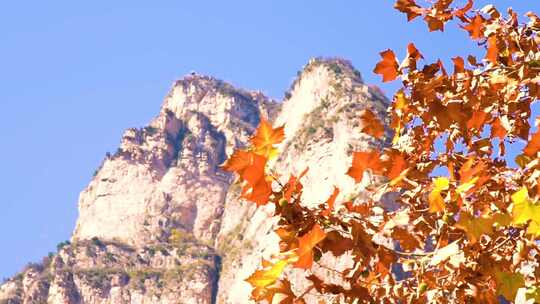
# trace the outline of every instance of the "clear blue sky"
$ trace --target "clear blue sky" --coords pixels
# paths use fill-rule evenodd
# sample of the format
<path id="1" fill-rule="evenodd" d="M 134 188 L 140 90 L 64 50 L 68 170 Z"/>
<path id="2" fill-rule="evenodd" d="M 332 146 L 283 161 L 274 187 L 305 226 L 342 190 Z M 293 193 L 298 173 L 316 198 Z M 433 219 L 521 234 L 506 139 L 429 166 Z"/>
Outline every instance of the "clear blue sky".
<path id="1" fill-rule="evenodd" d="M 466 41 L 463 31 L 451 30 L 443 34 L 429 34 L 421 22 L 406 24 L 405 16 L 393 10 L 391 0 L 338 0 L 206 1 L 106 1 L 3 1 L 0 5 L 0 128 L 0 191 L 0 278 L 12 275 L 30 261 L 36 261 L 54 249 L 59 242 L 69 239 L 76 220 L 78 194 L 87 184 L 107 151 L 116 151 L 123 129 L 145 125 L 156 113 L 172 82 L 193 70 L 220 78 L 242 87 L 261 90 L 274 97 L 281 98 L 299 69 L 313 56 L 340 56 L 350 59 L 362 73 L 367 82 L 380 85 L 379 79 L 371 72 L 381 50 L 392 47 L 402 57 L 407 43 L 414 40 L 427 59 L 446 58 L 456 55 L 467 55 L 472 44 Z M 492 1 L 502 7 L 512 6 L 521 13 L 531 10 L 540 12 L 540 1 Z M 383 85 L 389 96 L 396 85 Z M 488 1 L 479 1 L 480 6 Z"/>

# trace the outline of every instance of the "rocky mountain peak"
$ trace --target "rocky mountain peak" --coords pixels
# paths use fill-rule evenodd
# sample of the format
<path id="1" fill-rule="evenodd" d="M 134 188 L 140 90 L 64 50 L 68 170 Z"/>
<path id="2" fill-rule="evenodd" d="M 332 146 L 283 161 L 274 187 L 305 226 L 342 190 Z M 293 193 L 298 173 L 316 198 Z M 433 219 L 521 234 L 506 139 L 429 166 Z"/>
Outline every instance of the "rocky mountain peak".
<path id="1" fill-rule="evenodd" d="M 283 102 L 276 102 L 257 92 L 239 89 L 228 83 L 212 77 L 192 73 L 174 83 L 157 116 L 146 127 L 126 129 L 117 152 L 106 156 L 89 185 L 80 195 L 78 220 L 71 242 L 61 244 L 58 252 L 38 265 L 31 265 L 15 277 L 0 286 L 0 303 L 98 304 L 159 303 L 167 304 L 178 303 L 249 303 L 250 286 L 243 280 L 258 267 L 262 257 L 267 257 L 278 250 L 277 236 L 273 232 L 275 221 L 269 217 L 271 207 L 259 208 L 239 198 L 239 189 L 231 175 L 219 169 L 219 165 L 237 148 L 246 146 L 262 117 L 267 117 L 277 125 L 285 124 L 286 138 L 280 147 L 280 155 L 271 165 L 285 177 L 309 167 L 309 171 L 303 180 L 305 202 L 316 204 L 326 200 L 335 184 L 346 194 L 356 187 L 350 178 L 345 175 L 351 151 L 382 147 L 385 143 L 359 132 L 359 112 L 368 108 L 383 119 L 388 101 L 379 91 L 367 86 L 349 61 L 335 58 L 316 58 L 309 61 L 292 85 Z M 301 289 L 305 282 L 293 279 L 294 286 Z M 345 264 L 335 260 L 336 269 Z"/>

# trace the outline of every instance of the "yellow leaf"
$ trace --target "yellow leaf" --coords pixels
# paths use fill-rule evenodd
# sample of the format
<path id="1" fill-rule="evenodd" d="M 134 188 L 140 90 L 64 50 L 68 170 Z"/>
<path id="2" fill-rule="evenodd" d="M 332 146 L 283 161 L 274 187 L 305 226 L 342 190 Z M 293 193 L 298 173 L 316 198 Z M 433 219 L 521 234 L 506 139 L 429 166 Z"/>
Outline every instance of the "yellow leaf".
<path id="1" fill-rule="evenodd" d="M 460 194 L 463 193 L 467 192 L 469 190 L 473 187 L 474 187 L 479 178 L 480 177 L 475 177 L 470 180 L 462 184 L 458 187 L 457 186 L 456 192 Z"/>
<path id="2" fill-rule="evenodd" d="M 273 128 L 271 124 L 265 119 L 261 119 L 260 125 L 257 129 L 256 133 L 250 140 L 254 148 L 254 152 L 259 155 L 269 158 L 274 157 L 277 153 L 277 151 L 273 145 L 278 144 L 282 142 L 284 138 L 284 127 Z"/>
<path id="3" fill-rule="evenodd" d="M 281 275 L 284 269 L 290 262 L 287 258 L 286 260 L 279 260 L 274 264 L 268 266 L 262 270 L 258 270 L 253 273 L 250 277 L 245 280 L 249 283 L 255 288 L 264 288 L 269 285 L 274 284 Z"/>
<path id="4" fill-rule="evenodd" d="M 523 187 L 521 189 L 513 194 L 511 198 L 513 202 L 512 213 L 513 224 L 517 225 L 524 224 L 531 220 L 538 222 L 540 222 L 540 206 L 533 204 L 528 195 L 527 188 Z"/>
<path id="5" fill-rule="evenodd" d="M 449 188 L 449 182 L 448 178 L 444 177 L 438 177 L 433 180 L 433 189 L 428 197 L 430 208 L 429 206 L 429 211 L 433 213 L 439 212 L 443 212 L 445 208 L 444 200 L 441 194 L 441 192 Z"/>
<path id="6" fill-rule="evenodd" d="M 495 274 L 497 285 L 497 294 L 505 297 L 507 301 L 512 301 L 516 298 L 517 290 L 525 285 L 525 281 L 522 274 L 513 272 L 499 272 L 498 270 Z"/>
<path id="7" fill-rule="evenodd" d="M 494 220 L 492 218 L 484 217 L 475 218 L 475 217 L 467 213 L 460 213 L 460 217 L 459 221 L 454 226 L 465 231 L 467 237 L 471 243 L 476 243 L 480 238 L 484 234 L 492 234 L 492 228 Z"/>

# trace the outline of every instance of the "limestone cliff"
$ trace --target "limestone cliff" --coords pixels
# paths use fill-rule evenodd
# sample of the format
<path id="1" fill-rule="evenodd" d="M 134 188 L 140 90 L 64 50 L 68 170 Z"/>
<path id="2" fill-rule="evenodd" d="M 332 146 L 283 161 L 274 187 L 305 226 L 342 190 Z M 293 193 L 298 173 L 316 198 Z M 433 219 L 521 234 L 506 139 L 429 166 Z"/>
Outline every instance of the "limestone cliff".
<path id="1" fill-rule="evenodd" d="M 79 218 L 70 243 L 64 243 L 56 254 L 45 259 L 43 263 L 30 265 L 23 271 L 0 286 L 0 303 L 248 303 L 250 287 L 243 280 L 259 265 L 261 257 L 277 251 L 276 237 L 271 230 L 274 223 L 267 208 L 258 208 L 238 198 L 238 187 L 233 184 L 234 177 L 217 168 L 235 148 L 244 146 L 264 115 L 278 125 L 285 124 L 286 138 L 280 149 L 281 155 L 272 165 L 284 173 L 297 173 L 309 166 L 310 170 L 305 179 L 304 201 L 317 205 L 328 197 L 334 185 L 339 186 L 345 196 L 358 187 L 344 173 L 350 161 L 351 151 L 384 144 L 358 132 L 358 112 L 367 107 L 383 118 L 388 102 L 379 91 L 364 84 L 359 74 L 347 61 L 339 59 L 313 59 L 304 67 L 282 103 L 273 101 L 260 93 L 241 90 L 214 78 L 192 74 L 174 84 L 157 117 L 142 129 L 129 129 L 124 133 L 118 152 L 106 157 L 88 187 L 81 193 L 79 203 Z M 289 275 L 295 280 L 295 288 L 301 288 L 304 282 L 292 271 Z M 327 261 L 338 267 L 347 262 L 325 257 Z"/>

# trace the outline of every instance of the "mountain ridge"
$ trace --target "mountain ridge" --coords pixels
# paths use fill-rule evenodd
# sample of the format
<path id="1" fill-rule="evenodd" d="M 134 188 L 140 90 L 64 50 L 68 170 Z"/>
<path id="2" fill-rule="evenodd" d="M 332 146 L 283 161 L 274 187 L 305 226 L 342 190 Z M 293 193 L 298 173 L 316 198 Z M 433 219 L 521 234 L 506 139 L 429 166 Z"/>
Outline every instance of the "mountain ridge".
<path id="1" fill-rule="evenodd" d="M 125 130 L 118 152 L 107 157 L 79 199 L 79 217 L 70 243 L 65 245 L 43 265 L 30 267 L 0 286 L 0 303 L 248 303 L 250 286 L 242 280 L 259 265 L 261 258 L 276 251 L 276 237 L 272 231 L 273 224 L 268 207 L 258 208 L 238 198 L 238 189 L 232 176 L 217 168 L 234 149 L 244 147 L 263 116 L 285 126 L 286 139 L 280 147 L 282 153 L 272 166 L 287 174 L 297 172 L 315 161 L 317 165 L 306 177 L 306 198 L 314 203 L 325 198 L 329 190 L 320 183 L 321 178 L 329 184 L 341 185 L 345 192 L 357 187 L 342 174 L 352 148 L 382 147 L 385 143 L 355 132 L 358 122 L 355 114 L 367 107 L 383 119 L 388 101 L 381 93 L 367 86 L 349 61 L 342 59 L 314 58 L 302 69 L 281 103 L 265 96 L 261 92 L 243 90 L 210 76 L 191 74 L 175 82 L 165 99 L 159 113 L 146 127 Z M 303 284 L 299 279 L 294 288 L 299 288 Z"/>

